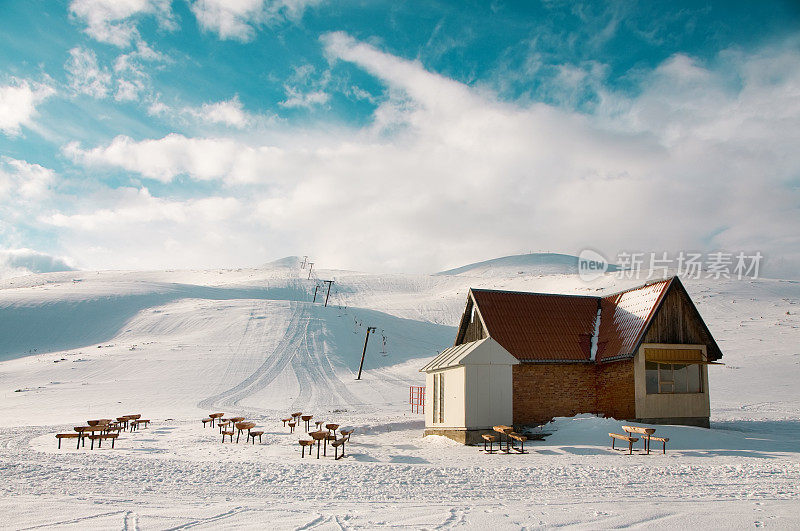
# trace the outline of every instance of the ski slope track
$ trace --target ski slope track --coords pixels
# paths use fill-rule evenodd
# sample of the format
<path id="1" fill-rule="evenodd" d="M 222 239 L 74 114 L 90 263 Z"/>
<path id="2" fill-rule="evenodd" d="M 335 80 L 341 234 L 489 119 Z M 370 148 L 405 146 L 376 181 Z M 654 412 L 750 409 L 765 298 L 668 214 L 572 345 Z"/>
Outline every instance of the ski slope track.
<path id="1" fill-rule="evenodd" d="M 549 438 L 528 443 L 529 455 L 490 455 L 440 437 L 422 437 L 424 419 L 408 407 L 408 386 L 425 384 L 419 368 L 453 341 L 469 287 L 594 295 L 610 293 L 642 282 L 608 274 L 587 285 L 574 274 L 575 257 L 538 255 L 499 258 L 432 275 L 384 274 L 318 269 L 310 276 L 294 256 L 253 269 L 174 271 L 66 271 L 0 280 L 0 507 L 3 528 L 30 529 L 49 527 L 167 529 L 235 527 L 280 529 L 542 527 L 608 528 L 619 527 L 799 528 L 800 524 L 800 318 L 800 282 L 783 280 L 683 279 L 686 287 L 723 351 L 725 365 L 710 367 L 712 428 L 658 427 L 671 439 L 666 454 L 628 455 L 610 450 L 607 432 L 620 430 L 618 420 L 581 416 L 548 424 Z M 290 435 L 279 419 L 296 410 L 314 414 L 314 418 L 356 428 L 346 459 L 299 459 L 298 434 Z M 78 450 L 67 441 L 59 451 L 53 435 L 91 419 L 138 412 L 153 420 L 150 428 L 121 436 L 115 449 Z M 218 430 L 203 427 L 199 420 L 213 410 L 251 418 L 265 431 L 260 443 L 221 444 Z M 334 279 L 328 306 L 312 301 L 318 279 Z M 368 326 L 377 328 L 368 341 L 362 380 L 355 380 Z"/>

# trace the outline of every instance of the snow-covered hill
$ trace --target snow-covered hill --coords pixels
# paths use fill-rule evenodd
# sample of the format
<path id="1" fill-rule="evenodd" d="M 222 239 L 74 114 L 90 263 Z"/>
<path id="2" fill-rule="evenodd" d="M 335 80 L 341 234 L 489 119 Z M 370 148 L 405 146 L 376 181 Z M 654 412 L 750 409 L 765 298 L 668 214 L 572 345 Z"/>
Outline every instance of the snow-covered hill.
<path id="1" fill-rule="evenodd" d="M 517 275 L 542 275 L 565 274 L 578 274 L 578 257 L 569 255 L 554 253 L 529 253 L 531 254 L 515 255 L 492 259 L 440 272 L 439 275 L 460 275 L 472 277 L 505 277 Z M 612 271 L 617 269 L 612 266 Z"/>
<path id="2" fill-rule="evenodd" d="M 660 518 L 659 512 L 633 503 L 616 508 L 618 518 L 595 514 L 587 503 L 618 503 L 614 494 L 633 478 L 645 478 L 651 496 L 667 502 L 685 494 L 700 501 L 665 509 L 672 521 L 694 525 L 713 506 L 727 525 L 740 524 L 744 508 L 724 501 L 746 499 L 754 491 L 787 519 L 798 499 L 795 440 L 800 434 L 800 281 L 683 279 L 723 352 L 725 365 L 710 367 L 712 430 L 671 428 L 674 447 L 667 455 L 636 461 L 621 460 L 600 442 L 615 421 L 557 424 L 558 434 L 525 457 L 479 456 L 474 448 L 458 448 L 436 438 L 422 438 L 421 415 L 408 411 L 408 387 L 424 382 L 418 367 L 452 343 L 469 287 L 582 294 L 605 294 L 643 282 L 607 275 L 587 284 L 571 273 L 566 257 L 507 257 L 433 275 L 375 274 L 315 268 L 311 277 L 294 256 L 253 269 L 194 271 L 68 271 L 0 280 L 0 361 L 0 469 L 4 473 L 6 499 L 28 500 L 26 507 L 38 507 L 35 492 L 47 497 L 54 511 L 32 511 L 40 524 L 71 521 L 97 511 L 86 503 L 53 496 L 57 491 L 94 501 L 107 499 L 112 485 L 93 472 L 102 468 L 118 478 L 115 489 L 130 502 L 115 502 L 124 520 L 147 516 L 155 527 L 203 524 L 205 513 L 189 500 L 211 499 L 207 525 L 215 525 L 214 513 L 230 523 L 251 521 L 225 509 L 230 503 L 271 520 L 284 518 L 251 499 L 279 501 L 287 492 L 297 496 L 292 512 L 311 500 L 307 486 L 321 481 L 345 496 L 306 523 L 331 523 L 342 506 L 359 525 L 374 527 L 382 521 L 362 512 L 363 503 L 407 502 L 387 507 L 392 521 L 404 521 L 411 526 L 439 524 L 408 512 L 408 501 L 443 510 L 442 524 L 460 513 L 466 525 L 510 525 L 531 520 L 527 503 L 499 507 L 487 493 L 500 492 L 502 499 L 530 497 L 588 511 L 575 521 L 591 525 L 623 525 Z M 358 427 L 359 435 L 347 467 L 309 461 L 298 468 L 295 436 L 288 437 L 278 419 L 294 409 Z M 88 419 L 136 411 L 155 420 L 151 432 L 123 439 L 114 454 L 55 449 L 53 433 Z M 265 426 L 265 442 L 248 448 L 219 444 L 215 430 L 203 429 L 197 420 L 212 410 L 243 414 Z M 164 498 L 181 507 L 179 523 L 167 525 L 158 508 Z M 541 511 L 542 522 L 561 525 L 570 522 L 558 508 Z M 377 328 L 369 340 L 362 381 L 355 379 L 368 326 Z M 320 278 L 334 280 L 328 306 L 323 305 L 325 290 L 314 292 Z M 441 488 L 449 494 L 435 501 L 423 496 L 424 489 Z M 99 513 L 91 525 L 116 525 L 113 517 Z M 239 482 L 231 483 L 231 470 L 240 470 Z M 34 524 L 16 518 L 11 527 Z M 483 505 L 492 513 L 475 513 Z"/>

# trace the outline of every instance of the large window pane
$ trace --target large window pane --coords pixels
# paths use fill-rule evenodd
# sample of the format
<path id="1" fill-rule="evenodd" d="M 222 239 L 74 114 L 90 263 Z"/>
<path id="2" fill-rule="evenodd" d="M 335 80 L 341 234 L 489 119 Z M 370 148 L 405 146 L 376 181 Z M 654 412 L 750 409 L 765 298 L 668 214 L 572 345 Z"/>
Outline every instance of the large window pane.
<path id="1" fill-rule="evenodd" d="M 688 393 L 687 378 L 688 373 L 687 370 L 687 366 L 682 364 L 673 364 L 674 393 Z"/>
<path id="2" fill-rule="evenodd" d="M 658 379 L 658 364 L 653 362 L 646 362 L 646 390 L 647 394 L 656 394 L 659 392 Z"/>
<path id="3" fill-rule="evenodd" d="M 660 392 L 673 392 L 672 389 L 673 376 L 672 373 L 672 364 L 659 364 L 659 379 L 661 388 Z M 669 391 L 665 391 L 665 384 L 669 384 Z"/>
<path id="4" fill-rule="evenodd" d="M 701 369 L 701 365 L 695 364 L 687 365 L 687 369 L 688 393 L 698 393 L 702 392 Z"/>

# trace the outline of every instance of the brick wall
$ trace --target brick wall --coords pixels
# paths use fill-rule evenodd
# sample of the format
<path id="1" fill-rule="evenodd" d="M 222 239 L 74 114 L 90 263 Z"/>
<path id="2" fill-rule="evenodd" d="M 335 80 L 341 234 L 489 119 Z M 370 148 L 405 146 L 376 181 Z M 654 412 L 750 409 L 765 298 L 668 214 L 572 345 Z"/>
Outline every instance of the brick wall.
<path id="1" fill-rule="evenodd" d="M 617 419 L 632 419 L 636 417 L 635 401 L 634 364 L 633 359 L 597 365 L 597 371 L 598 377 L 597 381 L 598 411 L 608 417 L 613 417 Z"/>
<path id="2" fill-rule="evenodd" d="M 522 363 L 513 367 L 513 416 L 515 425 L 537 424 L 558 416 L 571 416 L 581 413 L 598 413 L 621 419 L 631 419 L 635 417 L 634 374 L 632 360 L 597 365 L 593 364 L 538 364 Z"/>

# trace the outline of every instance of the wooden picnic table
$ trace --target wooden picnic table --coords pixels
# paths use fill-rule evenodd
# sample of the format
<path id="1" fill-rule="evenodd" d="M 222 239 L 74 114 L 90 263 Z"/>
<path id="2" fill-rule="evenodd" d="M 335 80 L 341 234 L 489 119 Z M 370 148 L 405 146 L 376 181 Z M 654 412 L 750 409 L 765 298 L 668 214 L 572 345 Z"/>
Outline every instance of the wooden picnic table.
<path id="1" fill-rule="evenodd" d="M 646 453 L 649 454 L 650 452 L 650 440 L 651 436 L 655 433 L 656 429 L 654 428 L 650 428 L 634 426 L 622 426 L 622 428 L 628 435 L 635 434 L 641 435 L 642 441 L 644 445 Z"/>
<path id="2" fill-rule="evenodd" d="M 496 425 L 498 426 L 493 426 L 493 430 L 501 435 L 500 436 L 498 441 L 500 450 L 509 453 L 510 451 L 510 437 L 507 435 L 513 431 L 513 426 L 501 425 Z M 503 449 L 503 441 L 504 437 L 506 442 L 506 447 L 507 448 Z"/>
<path id="3" fill-rule="evenodd" d="M 236 443 L 238 444 L 240 433 L 246 429 L 248 432 L 248 440 L 250 435 L 250 430 L 256 426 L 256 422 L 238 422 L 234 424 L 237 431 Z"/>
<path id="4" fill-rule="evenodd" d="M 319 431 L 309 432 L 309 434 L 316 443 L 317 445 L 317 460 L 320 456 L 320 447 L 323 440 L 327 442 L 326 439 L 329 434 L 325 431 Z M 323 455 L 327 455 L 324 452 Z"/>

